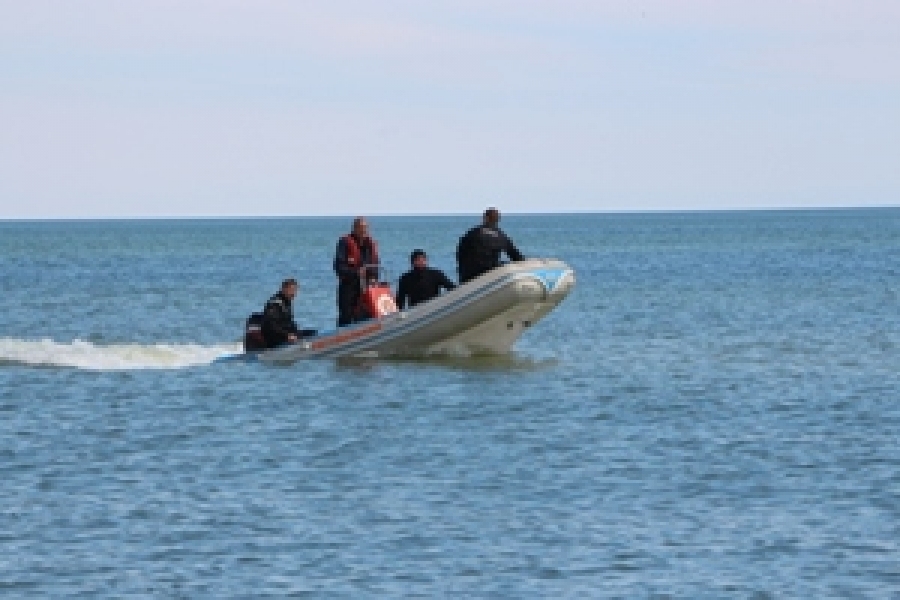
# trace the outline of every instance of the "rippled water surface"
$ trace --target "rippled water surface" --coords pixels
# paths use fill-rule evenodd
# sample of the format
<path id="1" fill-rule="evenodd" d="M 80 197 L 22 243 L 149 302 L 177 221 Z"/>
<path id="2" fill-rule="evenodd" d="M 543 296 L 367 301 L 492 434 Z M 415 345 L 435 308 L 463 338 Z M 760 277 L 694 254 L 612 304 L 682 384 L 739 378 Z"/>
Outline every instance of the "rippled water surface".
<path id="1" fill-rule="evenodd" d="M 510 216 L 502 224 L 527 255 L 563 258 L 579 279 L 573 295 L 525 335 L 511 356 L 410 361 L 314 361 L 279 367 L 214 360 L 237 351 L 242 323 L 289 274 L 302 281 L 296 312 L 302 327 L 330 328 L 335 318 L 332 251 L 347 219 L 0 223 L 0 597 L 447 597 L 900 598 L 900 326 L 897 277 L 900 272 L 900 209 L 854 211 Z M 455 276 L 451 251 L 473 219 L 460 217 L 381 217 L 370 221 L 396 280 L 414 246 L 428 249 L 432 264 Z"/>

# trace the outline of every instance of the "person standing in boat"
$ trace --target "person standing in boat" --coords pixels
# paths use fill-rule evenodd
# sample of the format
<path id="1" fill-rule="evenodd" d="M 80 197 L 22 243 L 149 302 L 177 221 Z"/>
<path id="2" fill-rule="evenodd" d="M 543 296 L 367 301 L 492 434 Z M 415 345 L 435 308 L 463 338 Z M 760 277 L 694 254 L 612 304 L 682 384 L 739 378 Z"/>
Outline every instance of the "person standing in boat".
<path id="1" fill-rule="evenodd" d="M 482 224 L 471 229 L 460 238 L 456 253 L 460 285 L 463 284 L 499 266 L 502 252 L 506 254 L 511 261 L 522 261 L 524 257 L 511 240 L 499 227 L 500 212 L 494 207 L 484 210 Z"/>
<path id="2" fill-rule="evenodd" d="M 358 217 L 353 220 L 351 232 L 338 240 L 334 260 L 334 269 L 338 279 L 337 297 L 338 315 L 337 326 L 346 326 L 360 319 L 359 307 L 362 290 L 362 280 L 378 279 L 379 256 L 376 242 L 371 236 L 366 218 Z"/>
<path id="3" fill-rule="evenodd" d="M 457 287 L 441 270 L 429 267 L 427 263 L 427 256 L 424 250 L 416 249 L 411 254 L 410 258 L 412 269 L 400 277 L 396 299 L 397 307 L 402 310 L 406 307 L 407 303 L 410 308 L 438 296 L 442 288 L 449 291 Z"/>
<path id="4" fill-rule="evenodd" d="M 297 341 L 301 333 L 294 321 L 292 303 L 298 291 L 298 285 L 296 279 L 290 278 L 282 282 L 280 290 L 267 301 L 264 309 L 260 328 L 267 347 L 272 348 Z"/>

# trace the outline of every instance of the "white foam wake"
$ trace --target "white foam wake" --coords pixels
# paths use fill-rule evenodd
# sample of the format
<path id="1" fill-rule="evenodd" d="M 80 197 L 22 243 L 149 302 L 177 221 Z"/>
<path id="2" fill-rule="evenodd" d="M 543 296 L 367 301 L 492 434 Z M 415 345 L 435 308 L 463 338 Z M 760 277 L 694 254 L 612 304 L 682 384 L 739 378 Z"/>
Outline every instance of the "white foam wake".
<path id="1" fill-rule="evenodd" d="M 193 344 L 123 344 L 101 345 L 76 339 L 65 344 L 48 339 L 38 340 L 25 340 L 9 338 L 0 338 L 0 363 L 25 365 L 66 367 L 93 370 L 172 369 L 209 364 L 219 358 L 241 352 L 241 345 L 236 343 L 208 346 Z"/>

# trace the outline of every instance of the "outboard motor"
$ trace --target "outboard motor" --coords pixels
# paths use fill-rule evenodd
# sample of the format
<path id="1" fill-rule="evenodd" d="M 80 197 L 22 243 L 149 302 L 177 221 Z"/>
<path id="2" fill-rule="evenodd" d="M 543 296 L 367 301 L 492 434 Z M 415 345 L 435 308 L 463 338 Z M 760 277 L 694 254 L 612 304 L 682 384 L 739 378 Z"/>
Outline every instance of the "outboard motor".
<path id="1" fill-rule="evenodd" d="M 247 318 L 245 326 L 244 342 L 243 344 L 245 352 L 263 350 L 267 348 L 266 342 L 262 332 L 263 313 L 253 313 Z"/>

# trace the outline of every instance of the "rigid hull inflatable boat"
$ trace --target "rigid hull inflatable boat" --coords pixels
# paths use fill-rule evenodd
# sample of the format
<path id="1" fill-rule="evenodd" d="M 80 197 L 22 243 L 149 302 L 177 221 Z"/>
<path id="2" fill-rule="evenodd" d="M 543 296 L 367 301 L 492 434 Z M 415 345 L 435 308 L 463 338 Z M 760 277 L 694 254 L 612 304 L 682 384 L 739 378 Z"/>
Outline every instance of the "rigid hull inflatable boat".
<path id="1" fill-rule="evenodd" d="M 499 354 L 508 352 L 525 330 L 553 309 L 568 295 L 575 283 L 574 271 L 563 262 L 553 259 L 530 259 L 501 266 L 436 298 L 404 311 L 396 311 L 392 300 L 387 303 L 383 295 L 374 299 L 380 317 L 302 339 L 296 343 L 246 354 L 259 360 L 269 362 L 288 362 L 311 358 L 373 357 L 410 357 L 437 354 L 467 355 L 476 354 Z"/>

